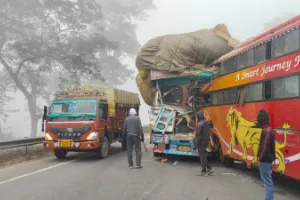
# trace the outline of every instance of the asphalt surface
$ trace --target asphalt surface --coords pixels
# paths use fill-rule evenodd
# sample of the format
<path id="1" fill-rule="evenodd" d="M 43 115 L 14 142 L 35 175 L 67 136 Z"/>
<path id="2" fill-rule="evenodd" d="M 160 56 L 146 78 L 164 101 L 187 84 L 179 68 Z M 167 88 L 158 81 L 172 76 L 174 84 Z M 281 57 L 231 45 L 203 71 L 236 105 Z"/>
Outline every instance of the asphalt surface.
<path id="1" fill-rule="evenodd" d="M 198 161 L 194 159 L 192 160 L 182 159 L 177 162 L 169 161 L 165 163 L 160 162 L 160 159 L 152 156 L 151 145 L 148 145 L 148 152 L 143 152 L 143 169 L 128 169 L 126 153 L 122 151 L 120 145 L 118 144 L 112 146 L 110 156 L 103 160 L 99 160 L 90 154 L 71 154 L 66 161 L 55 160 L 54 156 L 40 160 L 24 163 L 0 170 L 0 195 L 1 199 L 14 200 L 48 200 L 52 199 L 59 200 L 97 200 L 101 199 L 106 200 L 175 200 L 206 200 L 264 200 L 264 189 L 259 179 L 258 173 L 241 169 L 228 168 L 218 163 L 212 163 L 215 171 L 212 177 L 199 177 L 194 175 L 200 171 L 200 166 Z M 275 177 L 275 200 L 300 200 L 300 195 L 299 189 L 300 184 L 291 180 L 279 177 Z"/>

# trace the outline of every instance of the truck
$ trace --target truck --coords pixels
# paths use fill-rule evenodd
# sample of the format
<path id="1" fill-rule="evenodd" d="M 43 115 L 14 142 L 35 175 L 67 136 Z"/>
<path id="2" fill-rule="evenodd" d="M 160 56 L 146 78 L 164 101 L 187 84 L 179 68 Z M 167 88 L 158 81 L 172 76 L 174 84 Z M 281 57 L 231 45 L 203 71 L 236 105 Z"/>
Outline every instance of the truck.
<path id="1" fill-rule="evenodd" d="M 195 72 L 172 74 L 163 74 L 158 72 L 152 73 L 151 78 L 155 92 L 152 105 L 150 111 L 150 125 L 152 128 L 150 141 L 153 145 L 153 152 L 154 156 L 165 156 L 169 155 L 178 156 L 188 156 L 197 157 L 199 156 L 197 151 L 193 150 L 195 135 L 195 126 L 197 122 L 195 118 L 195 113 L 201 109 L 204 104 L 209 103 L 210 99 L 200 93 L 204 84 L 209 82 L 212 78 L 212 73 L 208 71 L 195 71 Z M 210 156 L 216 156 L 215 146 L 213 146 L 213 141 L 210 143 L 211 149 L 207 149 Z"/>
<path id="2" fill-rule="evenodd" d="M 140 102 L 138 94 L 125 91 L 114 88 L 106 87 L 95 85 L 88 85 L 90 86 L 72 87 L 64 89 L 56 93 L 55 99 L 50 107 L 44 106 L 43 122 L 42 129 L 45 134 L 44 147 L 54 151 L 54 155 L 59 159 L 64 159 L 68 152 L 94 152 L 98 158 L 105 158 L 109 154 L 109 150 L 112 144 L 119 141 L 125 151 L 127 147 L 127 142 L 122 133 L 122 128 L 124 121 L 128 114 L 130 108 L 135 108 L 139 112 Z"/>

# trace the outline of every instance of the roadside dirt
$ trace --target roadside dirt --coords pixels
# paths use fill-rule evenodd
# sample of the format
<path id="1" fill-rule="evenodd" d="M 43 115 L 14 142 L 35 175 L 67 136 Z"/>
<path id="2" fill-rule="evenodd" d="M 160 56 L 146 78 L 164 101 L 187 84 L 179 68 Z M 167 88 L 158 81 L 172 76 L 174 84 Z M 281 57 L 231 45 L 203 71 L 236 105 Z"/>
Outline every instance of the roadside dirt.
<path id="1" fill-rule="evenodd" d="M 49 150 L 43 149 L 45 148 L 41 145 L 37 145 L 33 146 L 29 146 L 27 149 L 27 153 L 25 147 L 23 147 L 12 149 L 0 151 L 0 169 L 3 168 L 17 164 L 22 163 L 27 161 L 40 159 L 48 156 L 52 156 L 53 154 L 53 152 Z"/>

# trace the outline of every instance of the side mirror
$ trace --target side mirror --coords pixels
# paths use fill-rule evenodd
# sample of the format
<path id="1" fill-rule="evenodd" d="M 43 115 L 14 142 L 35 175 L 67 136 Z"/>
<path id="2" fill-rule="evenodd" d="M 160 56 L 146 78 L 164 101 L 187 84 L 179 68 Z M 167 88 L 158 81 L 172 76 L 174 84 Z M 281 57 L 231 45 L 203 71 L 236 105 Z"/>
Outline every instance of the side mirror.
<path id="1" fill-rule="evenodd" d="M 42 120 L 42 132 L 45 132 L 45 121 L 47 117 L 47 106 L 44 106 L 44 108 Z"/>
<path id="2" fill-rule="evenodd" d="M 44 106 L 43 116 L 43 120 L 46 120 L 47 114 L 47 106 Z"/>

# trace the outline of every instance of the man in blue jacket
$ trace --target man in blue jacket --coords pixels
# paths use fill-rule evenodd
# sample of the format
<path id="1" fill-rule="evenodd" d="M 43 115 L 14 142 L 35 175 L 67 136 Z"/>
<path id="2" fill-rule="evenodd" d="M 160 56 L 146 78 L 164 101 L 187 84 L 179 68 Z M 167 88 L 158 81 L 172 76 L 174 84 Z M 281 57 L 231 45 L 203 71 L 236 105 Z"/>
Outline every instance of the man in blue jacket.
<path id="1" fill-rule="evenodd" d="M 259 167 L 260 175 L 265 187 L 265 200 L 273 200 L 274 198 L 273 192 L 274 193 L 272 177 L 272 166 L 273 160 L 274 162 L 276 158 L 275 155 L 275 141 L 274 132 L 269 123 L 269 118 L 268 114 L 265 110 L 261 110 L 258 114 L 257 116 L 257 120 L 258 124 L 262 129 L 260 140 L 258 153 L 259 163 Z"/>

